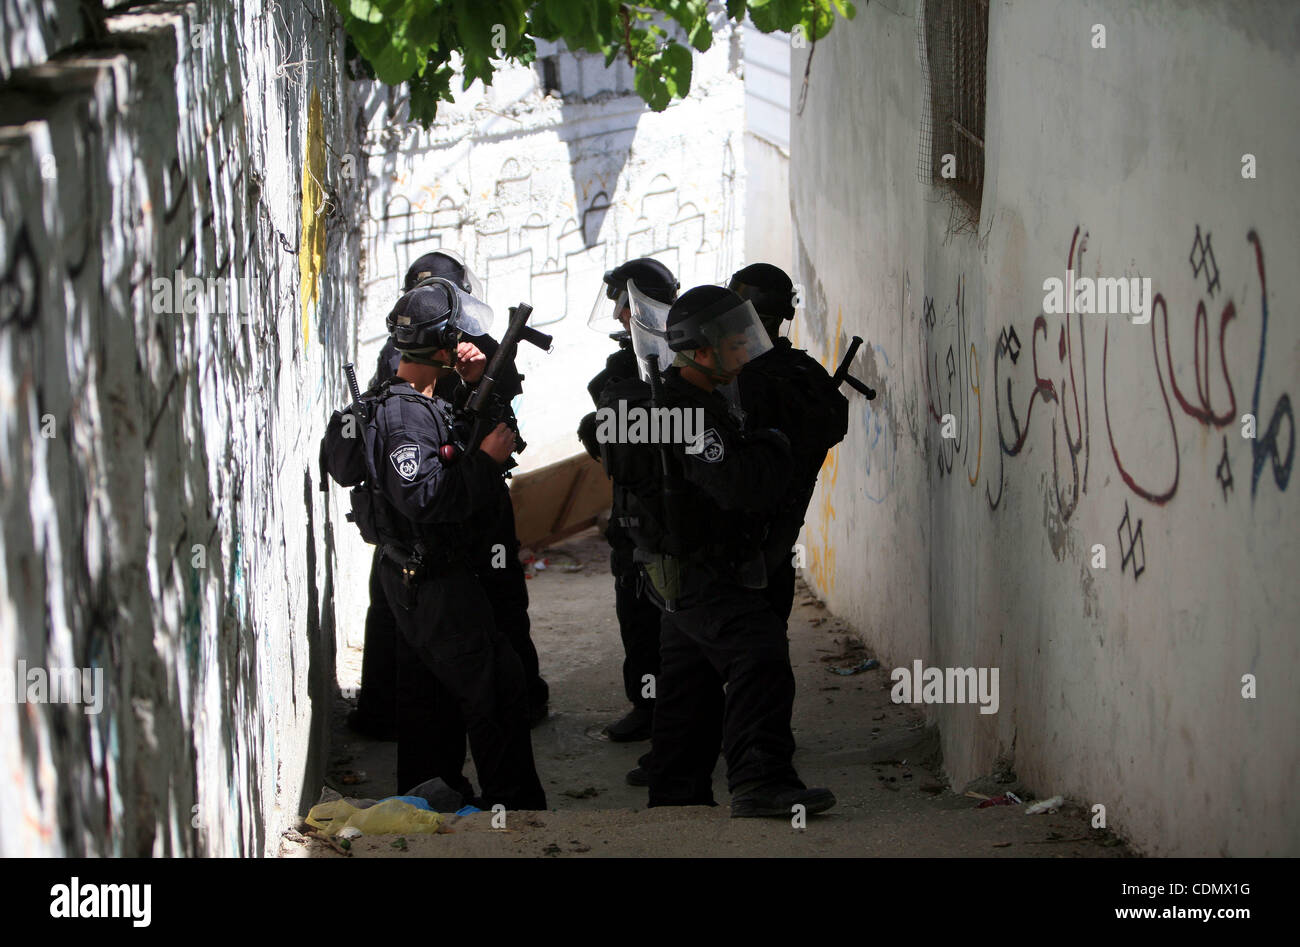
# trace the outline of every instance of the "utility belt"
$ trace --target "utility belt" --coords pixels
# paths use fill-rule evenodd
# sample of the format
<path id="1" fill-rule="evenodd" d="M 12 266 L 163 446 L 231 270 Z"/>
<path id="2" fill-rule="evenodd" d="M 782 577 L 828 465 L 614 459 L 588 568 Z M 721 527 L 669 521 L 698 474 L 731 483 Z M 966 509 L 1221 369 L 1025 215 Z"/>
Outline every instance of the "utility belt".
<path id="1" fill-rule="evenodd" d="M 640 565 L 645 581 L 642 590 L 658 607 L 668 612 L 677 612 L 680 603 L 688 605 L 718 582 L 730 582 L 752 590 L 766 588 L 768 571 L 761 547 L 742 551 L 733 546 L 715 544 L 699 548 L 683 555 L 649 552 L 638 547 L 633 553 L 633 561 Z"/>
<path id="2" fill-rule="evenodd" d="M 468 561 L 466 553 L 459 549 L 448 549 L 440 545 L 432 548 L 425 541 L 418 541 L 409 546 L 396 542 L 384 542 L 378 545 L 381 558 L 390 562 L 398 569 L 407 588 L 412 588 L 426 579 L 446 571 L 451 565 Z"/>

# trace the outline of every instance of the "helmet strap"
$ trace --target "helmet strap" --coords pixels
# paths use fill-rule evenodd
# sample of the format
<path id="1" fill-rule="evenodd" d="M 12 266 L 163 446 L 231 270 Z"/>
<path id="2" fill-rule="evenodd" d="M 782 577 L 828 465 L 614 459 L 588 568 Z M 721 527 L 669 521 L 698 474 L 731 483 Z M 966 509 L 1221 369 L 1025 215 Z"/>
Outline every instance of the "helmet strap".
<path id="1" fill-rule="evenodd" d="M 441 368 L 450 370 L 453 366 L 444 362 L 425 357 L 424 355 L 409 351 L 401 351 L 401 360 L 416 364 Z"/>

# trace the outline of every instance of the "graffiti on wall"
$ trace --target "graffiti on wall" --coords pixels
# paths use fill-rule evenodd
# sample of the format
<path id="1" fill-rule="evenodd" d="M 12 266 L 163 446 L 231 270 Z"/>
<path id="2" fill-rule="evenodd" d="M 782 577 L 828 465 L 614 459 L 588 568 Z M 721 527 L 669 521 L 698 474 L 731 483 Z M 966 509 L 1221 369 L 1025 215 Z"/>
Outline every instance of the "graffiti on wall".
<path id="1" fill-rule="evenodd" d="M 809 547 L 809 571 L 819 587 L 829 593 L 834 590 L 836 574 L 836 551 L 832 531 L 837 515 L 833 497 L 840 470 L 840 443 L 829 451 L 820 469 L 813 500 L 810 504 Z M 824 367 L 839 365 L 843 323 L 843 313 L 841 308 L 837 313 L 836 329 L 831 338 L 831 347 L 821 363 Z M 798 345 L 799 340 L 797 333 L 792 336 L 792 344 Z"/>
<path id="2" fill-rule="evenodd" d="M 566 169 L 576 175 L 569 197 L 556 199 L 552 169 L 530 166 L 527 158 L 507 158 L 481 195 L 452 175 L 435 185 L 414 187 L 409 177 L 398 181 L 380 216 L 371 218 L 372 254 L 381 259 L 380 244 L 391 244 L 393 283 L 417 255 L 441 246 L 462 254 L 483 280 L 489 303 L 499 310 L 523 299 L 543 300 L 532 323 L 543 326 L 576 315 L 585 319 L 604 271 L 628 259 L 650 255 L 671 268 L 684 287 L 714 280 L 734 266 L 733 247 L 725 235 L 737 198 L 730 142 L 725 145 L 720 179 L 706 186 L 681 184 L 663 172 L 638 181 L 635 174 Z M 551 205 L 552 214 L 537 211 Z"/>
<path id="3" fill-rule="evenodd" d="M 1047 438 L 1056 514 L 1063 524 L 1071 518 L 1088 489 L 1092 457 L 1091 424 L 1099 395 L 1105 442 L 1115 469 L 1131 494 L 1159 506 L 1171 501 L 1185 477 L 1183 447 L 1194 429 L 1220 433 L 1221 450 L 1205 456 L 1205 464 L 1226 503 L 1235 490 L 1233 435 L 1248 413 L 1258 429 L 1254 437 L 1247 437 L 1252 501 L 1267 471 L 1278 490 L 1287 490 L 1295 454 L 1295 422 L 1289 392 L 1273 392 L 1267 372 L 1269 305 L 1263 242 L 1253 229 L 1244 238 L 1254 265 L 1246 295 L 1253 300 L 1258 292 L 1258 329 L 1227 291 L 1210 230 L 1197 224 L 1187 261 L 1194 301 L 1174 305 L 1170 293 L 1186 298 L 1189 286 L 1173 280 L 1152 296 L 1150 321 L 1146 327 L 1109 318 L 1039 312 L 1027 326 L 1011 320 L 998 327 L 989 375 L 998 456 L 996 464 L 982 465 L 984 416 L 979 350 L 969 331 L 965 280 L 961 277 L 947 302 L 926 296 L 918 322 L 926 416 L 936 436 L 933 453 L 939 479 L 963 475 L 972 488 L 986 468 L 984 493 L 992 511 L 1003 503 L 1007 464 L 1023 462 L 1034 438 Z M 1233 380 L 1228 360 L 1230 333 L 1240 332 L 1258 346 L 1248 404 L 1239 397 L 1242 379 Z M 1138 578 L 1146 566 L 1139 519 L 1126 514 L 1122 546 L 1130 552 L 1124 563 Z M 1065 268 L 1081 273 L 1087 264 L 1089 233 L 1076 226 L 1064 258 Z M 1089 371 L 1089 348 L 1095 354 L 1100 341 L 1101 371 Z M 1100 376 L 1100 392 L 1089 392 L 1089 379 Z M 1046 413 L 1047 425 L 1031 422 Z"/>
<path id="4" fill-rule="evenodd" d="M 928 414 L 943 430 L 946 426 L 950 436 L 941 436 L 936 456 L 939 477 L 951 476 L 959 458 L 969 484 L 973 486 L 979 481 L 984 427 L 978 349 L 970 337 L 965 295 L 965 281 L 959 277 L 954 297 L 939 316 L 933 296 L 924 297 L 921 327 L 921 373 L 925 388 Z"/>

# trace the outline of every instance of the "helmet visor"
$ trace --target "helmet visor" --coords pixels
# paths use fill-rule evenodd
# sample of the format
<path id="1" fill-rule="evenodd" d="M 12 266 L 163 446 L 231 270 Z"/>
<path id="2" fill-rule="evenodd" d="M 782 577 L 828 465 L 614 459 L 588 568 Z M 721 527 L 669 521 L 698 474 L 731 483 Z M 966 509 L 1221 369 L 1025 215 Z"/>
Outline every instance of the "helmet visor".
<path id="1" fill-rule="evenodd" d="M 626 292 L 631 305 L 630 335 L 641 378 L 646 381 L 650 379 L 647 357 L 657 354 L 660 373 L 664 372 L 672 363 L 675 357 L 664 336 L 667 316 L 672 304 L 660 302 L 640 292 L 633 281 L 629 279 Z"/>
<path id="2" fill-rule="evenodd" d="M 594 302 L 588 321 L 588 328 L 604 335 L 611 335 L 628 330 L 624 320 L 631 316 L 627 290 L 616 293 L 614 299 L 609 296 L 611 289 L 606 283 L 602 282 L 601 289 Z"/>
<path id="3" fill-rule="evenodd" d="M 482 300 L 484 294 L 484 288 L 482 283 L 468 264 L 459 254 L 451 250 L 441 249 L 436 252 L 453 260 L 461 266 L 464 274 L 465 282 L 468 286 L 467 293 Z"/>
<path id="4" fill-rule="evenodd" d="M 490 307 L 466 293 L 452 281 L 436 277 L 424 280 L 399 300 L 387 320 L 390 334 L 399 348 L 451 348 L 461 336 L 481 336 L 486 334 L 492 323 L 493 314 Z"/>
<path id="5" fill-rule="evenodd" d="M 485 336 L 493 324 L 494 313 L 491 307 L 486 303 L 449 282 L 449 287 L 455 294 L 457 303 L 454 321 L 457 328 L 466 336 Z"/>
<path id="6" fill-rule="evenodd" d="M 745 364 L 772 349 L 772 343 L 751 301 L 746 301 L 718 315 L 712 315 L 699 321 L 696 333 L 714 352 L 716 370 L 734 375 L 739 373 Z"/>

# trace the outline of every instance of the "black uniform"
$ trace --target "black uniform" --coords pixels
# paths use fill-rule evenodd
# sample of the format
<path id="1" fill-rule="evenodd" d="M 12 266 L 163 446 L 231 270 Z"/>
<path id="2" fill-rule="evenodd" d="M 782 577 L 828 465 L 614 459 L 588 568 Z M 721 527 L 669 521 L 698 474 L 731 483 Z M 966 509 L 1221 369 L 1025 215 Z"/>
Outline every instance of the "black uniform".
<path id="1" fill-rule="evenodd" d="M 397 671 L 400 782 L 442 776 L 455 787 L 463 758 L 456 760 L 454 772 L 427 772 L 416 778 L 410 761 L 427 753 L 421 745 L 431 737 L 417 708 L 438 712 L 422 692 L 431 679 L 441 685 L 440 701 L 454 701 L 461 713 L 480 779 L 482 800 L 514 809 L 545 809 L 545 795 L 536 774 L 529 734 L 526 692 L 519 658 L 494 623 L 492 605 L 474 570 L 475 536 L 495 521 L 502 476 L 500 466 L 480 450 L 460 458 L 454 465 L 444 465 L 437 452 L 449 438 L 450 405 L 440 398 L 426 398 L 404 382 L 395 382 L 377 407 L 373 456 L 379 490 L 402 525 L 402 536 L 386 537 L 378 567 L 381 588 L 399 627 Z M 425 572 L 418 581 L 405 582 L 399 560 L 406 549 L 422 551 Z"/>
<path id="2" fill-rule="evenodd" d="M 740 399 L 749 425 L 760 428 L 776 428 L 790 439 L 793 470 L 790 488 L 773 516 L 764 548 L 768 569 L 767 596 L 780 618 L 788 620 L 792 607 L 795 579 L 792 553 L 826 455 L 847 434 L 848 402 L 824 368 L 803 350 L 793 348 L 789 339 L 777 336 L 771 349 L 749 362 L 738 377 Z"/>
<path id="3" fill-rule="evenodd" d="M 444 693 L 436 693 L 438 686 L 434 679 L 423 682 L 429 694 L 422 698 L 417 687 L 411 689 L 404 699 L 397 694 L 397 666 L 410 655 L 402 655 L 393 615 L 378 581 L 378 551 L 371 568 L 370 603 L 366 619 L 361 686 L 358 698 L 358 716 L 366 728 L 380 732 L 395 730 L 399 699 L 406 705 L 408 719 L 415 715 L 415 703 L 425 704 L 418 714 L 427 721 L 431 739 L 423 744 L 427 756 L 408 760 L 409 766 L 399 765 L 399 792 L 438 774 L 457 789 L 465 783 L 460 774 L 465 754 L 465 726 L 458 713 L 456 702 Z M 530 710 L 547 705 L 550 688 L 540 676 L 538 654 L 531 639 L 526 581 L 516 553 L 519 547 L 510 495 L 502 480 L 496 501 L 497 515 L 487 528 L 474 560 L 475 570 L 491 602 L 497 627 L 514 648 L 523 666 Z M 401 356 L 390 338 L 381 351 L 371 388 L 394 376 Z M 496 385 L 501 397 L 511 399 L 522 390 L 521 377 L 512 365 L 507 365 Z M 449 372 L 439 384 L 437 393 L 452 401 L 460 378 Z M 490 359 L 498 344 L 489 336 L 466 337 Z M 493 548 L 499 543 L 506 551 L 504 568 L 492 568 Z"/>
<path id="4" fill-rule="evenodd" d="M 680 443 L 671 447 L 682 480 L 675 509 L 678 522 L 665 531 L 661 497 L 644 489 L 653 478 L 655 447 L 639 451 L 640 479 L 631 470 L 628 479 L 641 487 L 634 492 L 639 524 L 635 531 L 639 560 L 673 548 L 680 552 L 680 587 L 675 611 L 662 613 L 661 667 L 650 762 L 650 805 L 713 805 L 711 775 L 721 743 L 728 765 L 727 781 L 733 793 L 751 786 L 775 784 L 803 788 L 791 763 L 795 745 L 790 726 L 795 689 L 784 625 L 760 589 L 746 586 L 763 583 L 762 540 L 767 514 L 787 491 L 791 470 L 787 441 L 775 431 L 745 432 L 722 395 L 703 391 L 682 379 L 677 369 L 668 370 L 664 383 L 665 407 L 704 410 L 703 450 L 688 455 Z"/>
<path id="5" fill-rule="evenodd" d="M 660 634 L 660 610 L 641 591 L 640 573 L 634 561 L 635 544 L 629 528 L 634 512 L 630 504 L 628 487 L 616 479 L 613 483 L 610 520 L 604 535 L 611 545 L 610 569 L 615 578 L 615 609 L 624 650 L 623 675 L 626 698 L 637 708 L 653 710 L 655 698 L 643 696 L 646 674 L 657 680 L 660 672 L 659 640 Z M 596 375 L 587 386 L 596 407 L 615 406 L 619 397 L 628 396 L 643 401 L 648 397 L 649 387 L 639 379 L 636 358 L 629 341 L 623 339 L 618 350 L 608 357 L 605 369 Z M 595 413 L 587 415 L 580 427 L 580 436 L 590 456 L 601 460 L 601 446 L 594 439 Z M 607 449 L 617 449 L 618 445 L 606 445 Z"/>

